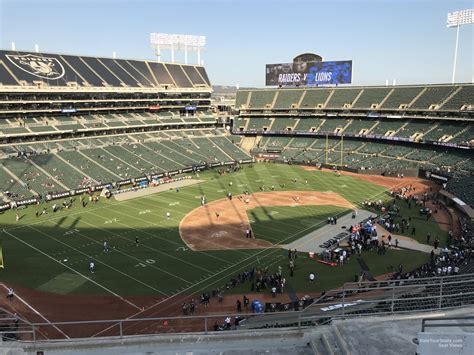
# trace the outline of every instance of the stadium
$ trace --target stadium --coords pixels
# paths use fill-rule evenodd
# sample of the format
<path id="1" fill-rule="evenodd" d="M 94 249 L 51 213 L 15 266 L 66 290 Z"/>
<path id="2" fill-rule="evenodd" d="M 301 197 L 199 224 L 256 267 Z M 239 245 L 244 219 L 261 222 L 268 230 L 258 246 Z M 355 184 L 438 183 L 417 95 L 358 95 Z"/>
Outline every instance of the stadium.
<path id="1" fill-rule="evenodd" d="M 432 350 L 428 340 L 449 338 L 451 343 L 463 343 L 459 354 L 468 354 L 473 341 L 471 318 L 474 300 L 474 84 L 352 85 L 352 61 L 325 61 L 319 54 L 303 53 L 291 63 L 266 64 L 266 88 L 244 88 L 222 94 L 203 65 L 168 61 L 15 50 L 0 50 L 0 332 L 0 350 L 7 354 L 66 354 L 238 353 L 321 354 L 398 353 L 443 354 L 445 349 Z M 201 44 L 184 44 L 181 37 L 171 36 L 177 48 L 200 52 Z M 362 340 L 374 336 L 385 340 Z M 446 327 L 456 331 L 447 336 Z"/>

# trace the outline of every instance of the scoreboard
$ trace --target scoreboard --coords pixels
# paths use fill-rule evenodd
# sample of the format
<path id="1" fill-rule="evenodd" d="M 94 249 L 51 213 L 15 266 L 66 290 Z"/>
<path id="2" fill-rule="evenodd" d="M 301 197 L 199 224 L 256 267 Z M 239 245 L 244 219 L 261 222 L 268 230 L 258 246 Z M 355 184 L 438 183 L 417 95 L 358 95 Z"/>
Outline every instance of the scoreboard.
<path id="1" fill-rule="evenodd" d="M 352 80 L 352 60 L 346 60 L 342 61 L 298 62 L 292 63 L 266 64 L 266 86 L 311 86 L 328 85 L 351 84 Z"/>

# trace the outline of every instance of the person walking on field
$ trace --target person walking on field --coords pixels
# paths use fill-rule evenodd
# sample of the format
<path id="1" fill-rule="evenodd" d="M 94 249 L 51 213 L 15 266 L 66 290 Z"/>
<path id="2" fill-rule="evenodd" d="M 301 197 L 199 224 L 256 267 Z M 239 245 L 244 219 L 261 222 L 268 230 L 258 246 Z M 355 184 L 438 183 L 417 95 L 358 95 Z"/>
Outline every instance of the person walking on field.
<path id="1" fill-rule="evenodd" d="M 11 301 L 12 300 L 14 295 L 14 291 L 13 288 L 9 287 L 11 288 L 7 288 L 7 299 Z"/>
<path id="2" fill-rule="evenodd" d="M 244 294 L 243 301 L 245 309 L 248 309 L 249 301 L 249 300 Z"/>

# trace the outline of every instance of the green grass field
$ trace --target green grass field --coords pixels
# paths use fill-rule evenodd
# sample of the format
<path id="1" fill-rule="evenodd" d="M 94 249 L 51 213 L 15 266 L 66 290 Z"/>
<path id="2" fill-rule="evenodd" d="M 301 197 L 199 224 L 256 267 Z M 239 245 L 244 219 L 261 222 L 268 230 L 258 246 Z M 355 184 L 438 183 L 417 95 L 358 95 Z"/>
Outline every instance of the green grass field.
<path id="1" fill-rule="evenodd" d="M 336 191 L 352 203 L 375 197 L 388 198 L 384 188 L 352 177 L 317 171 L 306 171 L 298 166 L 267 164 L 258 164 L 253 167 L 246 167 L 238 172 L 221 176 L 211 171 L 201 173 L 199 178 L 205 182 L 175 191 L 168 191 L 126 201 L 102 200 L 97 204 L 82 208 L 77 196 L 73 208 L 35 218 L 35 211 L 41 207 L 30 207 L 20 212 L 22 219 L 15 223 L 15 211 L 10 211 L 0 215 L 0 242 L 3 248 L 4 269 L 0 269 L 0 280 L 39 290 L 67 294 L 104 294 L 169 296 L 176 293 L 189 294 L 223 286 L 233 276 L 253 266 L 286 266 L 286 251 L 278 248 L 251 250 L 232 250 L 197 252 L 187 250 L 178 233 L 178 225 L 183 216 L 200 205 L 200 196 L 205 195 L 208 201 L 224 198 L 229 190 L 235 195 L 247 189 L 257 192 L 262 184 L 279 186 L 284 183 L 286 190 Z M 329 214 L 344 212 L 343 209 L 330 206 L 302 206 L 298 207 L 272 207 L 272 211 L 279 213 L 269 215 L 259 208 L 248 212 L 257 237 L 282 244 L 298 239 L 320 226 Z M 314 291 L 339 286 L 346 281 L 352 281 L 354 273 L 361 271 L 354 259 L 346 267 L 330 269 L 302 256 L 295 277 L 290 283 L 295 290 Z M 373 255 L 363 256 L 374 275 L 385 273 L 390 265 L 397 265 L 402 261 L 407 264 L 406 270 L 426 262 L 426 255 L 407 251 L 393 251 L 383 258 Z M 306 282 L 308 270 L 315 270 L 320 280 L 311 288 Z M 92 259 L 96 265 L 96 272 L 91 275 L 87 266 Z M 110 253 L 103 253 L 103 241 L 108 240 Z M 135 245 L 135 236 L 139 236 L 140 246 Z M 171 212 L 171 219 L 166 219 L 166 212 Z"/>

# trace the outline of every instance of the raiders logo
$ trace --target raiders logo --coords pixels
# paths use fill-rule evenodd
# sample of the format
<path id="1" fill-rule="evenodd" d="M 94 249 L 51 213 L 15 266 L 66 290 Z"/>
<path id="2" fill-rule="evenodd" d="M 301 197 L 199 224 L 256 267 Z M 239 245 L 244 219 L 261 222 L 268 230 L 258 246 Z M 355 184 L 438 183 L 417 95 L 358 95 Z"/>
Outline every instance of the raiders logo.
<path id="1" fill-rule="evenodd" d="M 37 77 L 45 79 L 54 80 L 59 79 L 64 76 L 65 72 L 64 68 L 60 61 L 55 58 L 42 56 L 31 54 L 27 54 L 25 55 L 6 55 L 7 59 L 13 64 L 17 67 L 26 72 Z"/>

